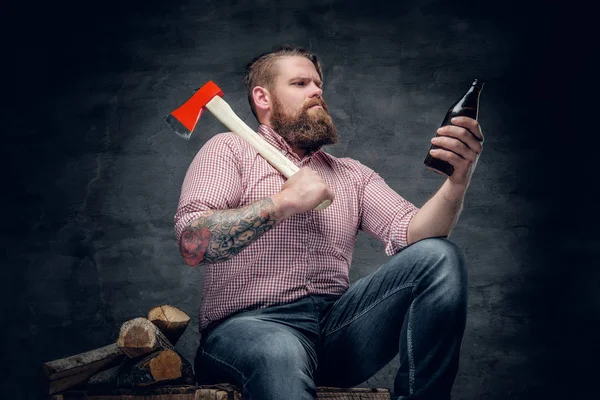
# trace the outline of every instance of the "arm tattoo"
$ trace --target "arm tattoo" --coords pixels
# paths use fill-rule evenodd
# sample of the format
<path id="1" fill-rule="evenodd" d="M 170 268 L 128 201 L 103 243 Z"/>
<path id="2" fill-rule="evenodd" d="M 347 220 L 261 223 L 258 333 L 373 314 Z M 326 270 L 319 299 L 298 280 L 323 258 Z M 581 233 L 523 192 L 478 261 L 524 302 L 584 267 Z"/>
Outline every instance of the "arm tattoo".
<path id="1" fill-rule="evenodd" d="M 269 197 L 243 208 L 231 210 L 218 210 L 210 211 L 194 221 L 185 228 L 181 236 L 180 249 L 185 261 L 189 265 L 197 265 L 203 262 L 214 263 L 226 260 L 236 255 L 267 231 L 275 225 L 276 220 L 274 203 Z"/>

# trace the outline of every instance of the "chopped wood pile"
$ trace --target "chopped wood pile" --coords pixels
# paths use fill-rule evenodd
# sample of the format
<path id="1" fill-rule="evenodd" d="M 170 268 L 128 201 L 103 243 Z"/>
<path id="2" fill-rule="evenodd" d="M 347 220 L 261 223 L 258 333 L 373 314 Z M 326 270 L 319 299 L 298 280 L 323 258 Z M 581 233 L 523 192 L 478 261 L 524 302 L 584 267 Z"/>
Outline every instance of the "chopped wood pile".
<path id="1" fill-rule="evenodd" d="M 180 354 L 174 348 L 190 321 L 190 317 L 184 312 L 170 305 L 163 305 L 151 309 L 146 318 L 135 318 L 122 324 L 116 342 L 103 347 L 60 359 L 47 362 L 42 365 L 42 371 L 48 395 L 60 393 L 72 388 L 85 389 L 94 392 L 106 392 L 118 389 L 133 389 L 151 386 L 178 385 L 196 385 L 192 365 Z"/>

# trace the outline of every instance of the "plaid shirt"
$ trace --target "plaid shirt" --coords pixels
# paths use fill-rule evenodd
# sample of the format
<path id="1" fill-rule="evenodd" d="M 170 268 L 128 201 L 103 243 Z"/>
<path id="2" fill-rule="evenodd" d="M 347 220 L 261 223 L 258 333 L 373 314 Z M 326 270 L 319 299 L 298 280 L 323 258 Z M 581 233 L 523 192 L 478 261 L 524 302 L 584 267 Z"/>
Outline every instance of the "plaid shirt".
<path id="1" fill-rule="evenodd" d="M 211 322 L 219 320 L 239 311 L 286 303 L 314 294 L 342 295 L 349 288 L 349 270 L 359 229 L 383 241 L 387 255 L 393 255 L 407 245 L 407 227 L 418 208 L 391 189 L 377 173 L 355 160 L 335 157 L 320 150 L 299 159 L 285 140 L 268 127 L 260 124 L 258 132 L 299 167 L 307 166 L 316 171 L 335 194 L 334 202 L 325 210 L 297 214 L 279 223 L 234 257 L 224 262 L 207 264 L 199 316 L 199 330 L 203 329 Z M 280 191 L 286 178 L 265 160 L 245 141 L 232 133 L 221 133 L 210 139 L 197 153 L 186 174 L 175 219 L 175 232 L 178 243 L 185 227 L 207 210 L 241 208 Z"/>

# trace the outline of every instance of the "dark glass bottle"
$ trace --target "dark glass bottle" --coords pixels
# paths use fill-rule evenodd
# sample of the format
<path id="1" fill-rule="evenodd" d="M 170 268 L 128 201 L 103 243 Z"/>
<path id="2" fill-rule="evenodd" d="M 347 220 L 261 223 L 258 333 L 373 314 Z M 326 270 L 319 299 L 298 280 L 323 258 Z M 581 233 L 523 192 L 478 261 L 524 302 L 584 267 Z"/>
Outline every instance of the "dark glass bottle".
<path id="1" fill-rule="evenodd" d="M 479 97 L 484 84 L 481 80 L 475 79 L 470 88 L 463 96 L 450 107 L 441 125 L 440 126 L 452 125 L 450 121 L 453 118 L 459 116 L 466 116 L 477 120 L 478 116 Z M 454 173 L 454 167 L 449 163 L 440 159 L 432 157 L 428 151 L 424 163 L 430 170 L 450 176 Z M 429 150 L 439 148 L 441 148 L 432 144 Z M 439 136 L 437 133 L 435 137 Z"/>

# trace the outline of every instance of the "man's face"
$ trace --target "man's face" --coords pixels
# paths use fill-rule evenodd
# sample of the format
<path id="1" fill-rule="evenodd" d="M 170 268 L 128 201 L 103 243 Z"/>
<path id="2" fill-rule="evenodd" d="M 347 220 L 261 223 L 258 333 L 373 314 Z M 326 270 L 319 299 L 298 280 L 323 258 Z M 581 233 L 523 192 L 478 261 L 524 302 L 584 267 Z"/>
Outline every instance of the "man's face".
<path id="1" fill-rule="evenodd" d="M 272 93 L 272 112 L 270 120 L 271 127 L 292 146 L 307 151 L 313 151 L 324 145 L 337 143 L 337 135 L 335 127 L 326 104 L 322 97 L 322 83 L 312 62 L 305 57 L 295 56 L 278 58 L 275 67 L 278 73 Z"/>

